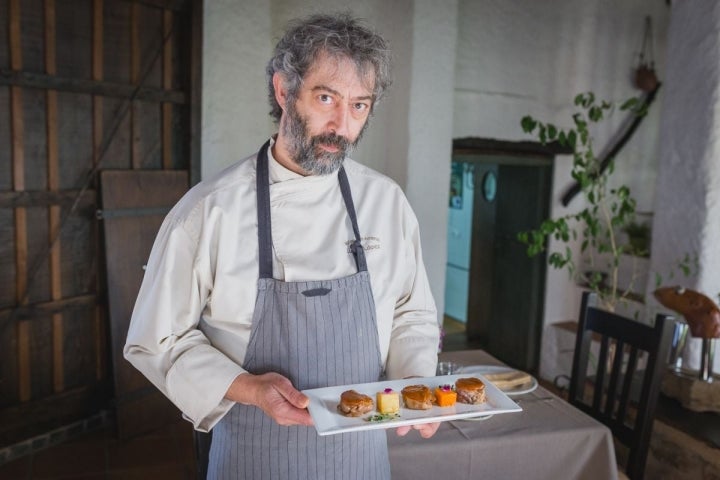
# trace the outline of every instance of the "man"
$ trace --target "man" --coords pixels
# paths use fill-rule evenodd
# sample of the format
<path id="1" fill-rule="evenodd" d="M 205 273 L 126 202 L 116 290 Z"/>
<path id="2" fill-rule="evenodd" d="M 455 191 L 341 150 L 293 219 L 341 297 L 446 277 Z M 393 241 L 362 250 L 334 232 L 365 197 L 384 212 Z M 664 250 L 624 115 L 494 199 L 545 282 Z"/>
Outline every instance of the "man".
<path id="1" fill-rule="evenodd" d="M 389 478 L 386 438 L 382 430 L 318 437 L 302 389 L 379 381 L 383 377 L 434 376 L 438 338 L 436 311 L 422 262 L 417 221 L 400 188 L 389 179 L 345 157 L 348 151 L 359 141 L 373 109 L 389 84 L 389 54 L 385 41 L 352 17 L 319 15 L 293 23 L 278 44 L 267 69 L 272 113 L 280 129 L 257 153 L 193 188 L 170 212 L 158 234 L 135 307 L 124 356 L 174 402 L 199 431 L 213 430 L 208 478 Z M 438 427 L 434 424 L 414 426 L 424 438 L 432 435 Z M 397 434 L 405 435 L 411 427 L 400 427 Z"/>

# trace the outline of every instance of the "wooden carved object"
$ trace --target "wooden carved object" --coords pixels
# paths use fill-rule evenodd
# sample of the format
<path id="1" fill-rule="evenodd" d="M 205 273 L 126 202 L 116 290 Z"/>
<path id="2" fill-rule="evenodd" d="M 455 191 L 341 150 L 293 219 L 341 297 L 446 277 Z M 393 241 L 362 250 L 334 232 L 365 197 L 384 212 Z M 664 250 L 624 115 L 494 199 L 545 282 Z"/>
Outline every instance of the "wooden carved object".
<path id="1" fill-rule="evenodd" d="M 720 337 L 720 309 L 715 302 L 703 294 L 695 291 L 678 286 L 674 287 L 663 287 L 654 291 L 655 298 L 664 306 L 682 315 L 687 322 L 692 336 L 699 338 L 708 339 Z"/>

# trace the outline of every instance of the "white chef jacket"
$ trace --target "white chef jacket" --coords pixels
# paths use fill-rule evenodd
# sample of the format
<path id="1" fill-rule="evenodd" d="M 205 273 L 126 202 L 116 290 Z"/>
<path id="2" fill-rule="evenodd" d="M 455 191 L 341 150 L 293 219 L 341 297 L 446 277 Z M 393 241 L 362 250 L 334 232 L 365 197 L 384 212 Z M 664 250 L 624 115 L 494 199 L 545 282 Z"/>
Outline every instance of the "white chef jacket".
<path id="1" fill-rule="evenodd" d="M 208 431 L 235 403 L 223 397 L 231 383 L 241 372 L 250 335 L 259 274 L 255 176 L 256 156 L 250 156 L 191 189 L 168 214 L 157 235 L 134 309 L 123 355 L 177 406 L 198 430 Z M 417 219 L 399 186 L 388 178 L 347 158 L 343 163 L 348 176 L 366 255 L 376 307 L 380 350 L 388 378 L 435 375 L 439 334 L 436 311 L 422 259 Z M 336 174 L 325 176 L 301 176 L 281 166 L 268 150 L 274 278 L 286 281 L 306 281 L 336 279 L 358 272 L 349 244 L 355 239 Z"/>

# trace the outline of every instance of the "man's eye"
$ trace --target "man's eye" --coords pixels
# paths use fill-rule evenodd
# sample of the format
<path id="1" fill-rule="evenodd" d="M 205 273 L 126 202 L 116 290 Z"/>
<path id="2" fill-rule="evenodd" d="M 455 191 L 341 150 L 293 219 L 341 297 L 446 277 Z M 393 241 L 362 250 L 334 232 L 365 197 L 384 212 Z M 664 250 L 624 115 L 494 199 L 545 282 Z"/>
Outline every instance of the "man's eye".
<path id="1" fill-rule="evenodd" d="M 318 98 L 320 102 L 326 104 L 330 104 L 332 101 L 332 97 L 329 95 L 325 94 L 321 94 Z"/>
<path id="2" fill-rule="evenodd" d="M 364 103 L 356 103 L 353 105 L 356 111 L 360 112 L 364 112 L 369 108 L 368 104 Z"/>

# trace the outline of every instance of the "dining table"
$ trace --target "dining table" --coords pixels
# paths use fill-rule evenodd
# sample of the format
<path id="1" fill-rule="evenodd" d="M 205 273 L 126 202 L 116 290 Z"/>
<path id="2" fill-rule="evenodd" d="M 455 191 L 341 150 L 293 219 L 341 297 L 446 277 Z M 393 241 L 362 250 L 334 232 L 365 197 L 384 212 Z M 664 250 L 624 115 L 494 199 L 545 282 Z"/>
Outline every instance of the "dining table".
<path id="1" fill-rule="evenodd" d="M 400 438 L 393 429 L 387 430 L 392 480 L 413 479 L 478 479 L 569 480 L 573 479 L 592 480 L 616 480 L 618 476 L 612 434 L 607 427 L 574 407 L 539 384 L 530 392 L 509 396 L 523 411 L 498 414 L 480 419 L 452 420 L 443 422 L 433 437 L 424 440 L 414 430 Z M 503 363 L 483 350 L 465 350 L 439 353 L 439 361 L 453 362 L 470 370 L 470 366 L 503 366 Z"/>

